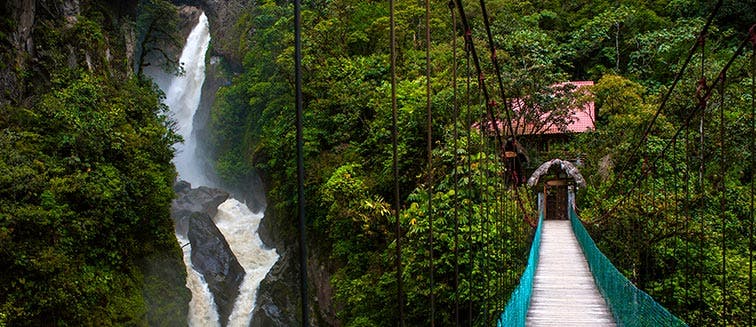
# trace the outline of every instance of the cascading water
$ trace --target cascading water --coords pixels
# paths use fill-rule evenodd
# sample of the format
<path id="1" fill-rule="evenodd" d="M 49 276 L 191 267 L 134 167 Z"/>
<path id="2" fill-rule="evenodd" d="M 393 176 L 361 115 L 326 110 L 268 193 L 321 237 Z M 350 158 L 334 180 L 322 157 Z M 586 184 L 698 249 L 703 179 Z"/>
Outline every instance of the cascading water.
<path id="1" fill-rule="evenodd" d="M 202 12 L 197 25 L 193 29 L 188 37 L 180 58 L 184 71 L 184 75 L 174 77 L 166 93 L 166 103 L 169 107 L 174 120 L 177 125 L 177 131 L 184 138 L 184 142 L 175 144 L 176 155 L 173 161 L 179 174 L 179 178 L 184 180 L 196 187 L 209 184 L 202 170 L 197 164 L 197 141 L 193 126 L 194 115 L 200 102 L 202 86 L 205 79 L 205 54 L 210 43 L 209 25 L 206 15 Z"/>
<path id="2" fill-rule="evenodd" d="M 245 205 L 232 198 L 222 203 L 218 208 L 218 212 L 214 219 L 216 225 L 224 235 L 230 247 L 246 274 L 239 289 L 240 292 L 232 312 L 229 318 L 229 326 L 248 326 L 251 320 L 259 284 L 278 259 L 278 254 L 272 249 L 266 249 L 257 232 L 256 232 L 263 217 L 263 212 L 253 213 Z"/>
<path id="3" fill-rule="evenodd" d="M 191 183 L 193 187 L 209 186 L 209 180 L 199 165 L 196 136 L 193 132 L 194 115 L 199 105 L 202 87 L 205 77 L 205 56 L 210 40 L 208 18 L 202 13 L 197 24 L 188 37 L 180 59 L 184 66 L 184 75 L 172 77 L 168 85 L 161 85 L 166 92 L 166 102 L 177 125 L 177 129 L 184 139 L 184 144 L 175 144 L 176 154 L 174 162 L 180 178 Z M 213 220 L 226 239 L 233 253 L 246 273 L 227 326 L 249 326 L 259 284 L 278 259 L 275 249 L 266 249 L 256 231 L 263 217 L 262 209 L 259 213 L 252 213 L 246 205 L 230 197 L 218 207 L 218 212 Z M 187 268 L 187 286 L 193 291 L 189 311 L 189 326 L 220 326 L 219 317 L 215 303 L 203 276 L 194 269 L 191 263 L 191 246 L 186 238 L 177 234 L 177 239 L 184 247 L 184 258 Z M 160 76 L 154 76 L 155 80 L 160 80 Z"/>

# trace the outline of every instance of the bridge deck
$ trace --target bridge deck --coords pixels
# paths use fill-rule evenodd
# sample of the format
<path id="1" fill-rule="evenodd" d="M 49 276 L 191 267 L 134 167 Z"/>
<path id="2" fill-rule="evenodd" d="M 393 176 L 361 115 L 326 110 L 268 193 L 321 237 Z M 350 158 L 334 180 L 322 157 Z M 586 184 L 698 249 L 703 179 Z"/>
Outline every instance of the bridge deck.
<path id="1" fill-rule="evenodd" d="M 536 270 L 532 298 L 527 317 L 527 326 L 616 326 L 606 302 L 599 292 L 596 286 L 583 253 L 572 230 L 568 220 L 543 220 L 540 256 Z"/>

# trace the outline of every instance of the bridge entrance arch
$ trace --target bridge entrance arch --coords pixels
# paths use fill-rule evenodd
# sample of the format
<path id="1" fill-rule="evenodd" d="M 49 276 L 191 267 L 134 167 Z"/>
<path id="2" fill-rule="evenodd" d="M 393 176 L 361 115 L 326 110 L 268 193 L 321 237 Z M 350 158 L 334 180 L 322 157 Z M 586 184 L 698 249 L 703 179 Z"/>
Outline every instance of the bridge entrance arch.
<path id="1" fill-rule="evenodd" d="M 585 187 L 585 181 L 578 169 L 574 164 L 568 161 L 556 158 L 545 162 L 537 168 L 528 180 L 527 185 L 538 189 L 544 202 L 544 219 L 551 220 L 568 220 L 568 194 L 570 190 L 574 191 L 578 188 Z M 542 184 L 542 187 L 536 187 Z"/>

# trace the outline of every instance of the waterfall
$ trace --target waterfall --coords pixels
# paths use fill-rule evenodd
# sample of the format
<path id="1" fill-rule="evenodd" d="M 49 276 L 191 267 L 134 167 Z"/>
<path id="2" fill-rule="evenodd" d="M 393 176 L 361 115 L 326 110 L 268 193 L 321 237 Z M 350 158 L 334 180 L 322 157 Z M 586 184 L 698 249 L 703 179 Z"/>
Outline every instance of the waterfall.
<path id="1" fill-rule="evenodd" d="M 173 78 L 166 93 L 166 103 L 169 107 L 173 118 L 177 125 L 177 131 L 184 138 L 184 142 L 175 145 L 176 155 L 173 161 L 179 174 L 179 178 L 184 180 L 196 187 L 209 184 L 207 179 L 197 163 L 197 138 L 193 130 L 194 115 L 200 103 L 202 86 L 205 79 L 205 54 L 210 43 L 209 25 L 206 15 L 202 13 L 197 24 L 193 29 L 187 39 L 179 61 L 183 66 L 184 74 Z"/>
<path id="2" fill-rule="evenodd" d="M 263 217 L 263 213 L 252 213 L 245 204 L 231 198 L 221 204 L 218 208 L 218 212 L 214 219 L 217 226 L 224 235 L 233 253 L 246 273 L 239 290 L 240 292 L 232 312 L 229 318 L 229 326 L 249 326 L 256 298 L 258 286 L 278 259 L 278 255 L 274 249 L 266 249 L 257 232 L 258 227 Z"/>
<path id="3" fill-rule="evenodd" d="M 166 93 L 165 103 L 169 106 L 172 119 L 177 123 L 177 130 L 185 142 L 173 145 L 176 151 L 174 162 L 180 178 L 191 183 L 193 187 L 210 186 L 209 179 L 201 167 L 197 151 L 197 138 L 193 126 L 195 113 L 199 105 L 202 87 L 205 77 L 205 56 L 210 40 L 209 25 L 206 15 L 202 13 L 197 24 L 188 37 L 180 59 L 184 69 L 183 76 L 174 76 L 169 80 L 153 71 L 151 74 L 156 81 L 163 81 L 161 87 Z M 239 290 L 239 294 L 229 320 L 229 326 L 248 326 L 251 320 L 259 284 L 278 259 L 277 250 L 265 248 L 257 232 L 258 227 L 263 217 L 263 212 L 252 213 L 246 205 L 230 197 L 218 207 L 218 213 L 213 220 L 227 241 L 231 250 L 246 273 Z M 215 303 L 203 276 L 191 266 L 191 246 L 185 238 L 177 234 L 177 238 L 184 251 L 184 259 L 187 269 L 187 287 L 193 292 L 189 310 L 189 326 L 220 326 L 219 317 Z"/>

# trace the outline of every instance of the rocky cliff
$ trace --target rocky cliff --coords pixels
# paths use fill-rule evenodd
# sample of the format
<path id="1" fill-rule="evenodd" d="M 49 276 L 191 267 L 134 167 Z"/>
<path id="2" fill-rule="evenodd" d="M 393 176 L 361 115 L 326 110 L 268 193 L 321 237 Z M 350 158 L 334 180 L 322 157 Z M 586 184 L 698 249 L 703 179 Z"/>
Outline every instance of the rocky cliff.
<path id="1" fill-rule="evenodd" d="M 5 192 L 0 197 L 3 204 L 0 215 L 5 217 L 8 206 L 40 206 L 41 194 L 46 193 L 48 198 L 58 192 L 67 192 L 68 197 L 55 199 L 70 212 L 62 220 L 51 214 L 49 226 L 41 226 L 39 235 L 9 234 L 15 243 L 26 244 L 49 242 L 40 235 L 58 235 L 49 240 L 57 256 L 39 257 L 41 268 L 24 276 L 31 282 L 48 290 L 50 294 L 31 294 L 49 301 L 26 301 L 4 291 L 0 298 L 5 308 L 15 310 L 13 314 L 0 313 L 0 325 L 14 325 L 16 315 L 28 325 L 103 325 L 122 324 L 168 326 L 186 326 L 190 294 L 185 286 L 186 272 L 182 264 L 180 247 L 174 242 L 168 212 L 171 172 L 168 155 L 160 157 L 152 153 L 170 153 L 162 140 L 138 129 L 154 122 L 159 125 L 157 97 L 149 85 L 135 79 L 134 62 L 138 1 L 66 0 L 9 0 L 0 2 L 0 127 L 0 134 L 19 133 L 51 141 L 34 145 L 25 141 L 30 160 L 39 164 L 37 189 L 26 198 L 10 197 Z M 108 132 L 97 140 L 109 149 L 97 154 L 98 148 L 80 147 L 96 137 L 77 131 L 85 123 Z M 82 185 L 105 185 L 110 178 L 112 185 L 120 183 L 119 177 L 131 181 L 130 186 L 146 184 L 140 191 L 100 189 L 77 190 Z M 119 95 L 115 90 L 134 90 L 130 98 L 141 103 L 135 104 L 109 102 Z M 112 108 L 121 108 L 108 112 L 114 119 L 98 125 L 92 117 L 103 115 Z M 95 268 L 92 278 L 78 273 L 68 276 L 64 272 Z M 112 196 L 116 197 L 98 202 L 85 203 L 86 196 Z M 46 278 L 39 274 L 50 269 L 67 279 Z M 70 293 L 72 301 L 56 305 L 54 297 Z M 59 242 L 62 238 L 79 248 L 69 251 Z M 111 128 L 123 131 L 119 140 L 104 139 L 114 135 Z M 52 134 L 51 126 L 62 135 L 74 135 L 69 141 Z M 2 269 L 17 269 L 6 264 L 6 252 L 2 251 Z M 85 231 L 97 235 L 78 238 L 85 230 L 82 224 L 92 224 Z M 76 293 L 65 291 L 69 285 L 80 284 Z M 92 176 L 106 172 L 108 176 L 97 181 Z M 83 88 L 109 94 L 81 93 Z M 138 151 L 140 161 L 127 162 Z M 75 119 L 79 124 L 65 125 L 66 119 Z M 12 220 L 2 219 L 4 231 Z M 88 278 L 93 282 L 84 286 L 80 281 Z M 73 182 L 72 176 L 82 176 L 79 183 Z M 107 287 L 94 283 L 107 279 Z M 96 215 L 88 216 L 93 210 L 102 210 Z M 40 156 L 30 150 L 44 150 Z M 145 112 L 139 111 L 154 104 Z M 57 191 L 52 188 L 61 182 Z M 48 105 L 44 101 L 58 101 Z"/>

